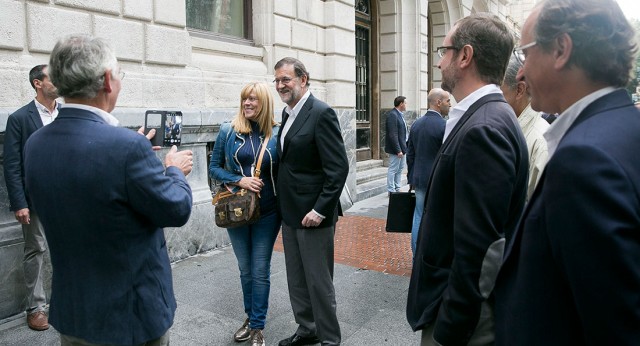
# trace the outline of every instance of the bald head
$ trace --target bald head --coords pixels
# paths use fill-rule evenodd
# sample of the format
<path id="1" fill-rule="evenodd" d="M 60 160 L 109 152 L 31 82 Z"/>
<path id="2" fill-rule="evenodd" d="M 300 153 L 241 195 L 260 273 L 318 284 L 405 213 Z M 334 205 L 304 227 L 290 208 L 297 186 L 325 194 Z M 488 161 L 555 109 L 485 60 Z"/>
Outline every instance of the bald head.
<path id="1" fill-rule="evenodd" d="M 428 98 L 427 98 L 429 109 L 434 110 L 438 112 L 443 116 L 448 115 L 450 106 L 451 106 L 450 101 L 450 96 L 448 92 L 440 88 L 433 88 L 428 94 Z"/>

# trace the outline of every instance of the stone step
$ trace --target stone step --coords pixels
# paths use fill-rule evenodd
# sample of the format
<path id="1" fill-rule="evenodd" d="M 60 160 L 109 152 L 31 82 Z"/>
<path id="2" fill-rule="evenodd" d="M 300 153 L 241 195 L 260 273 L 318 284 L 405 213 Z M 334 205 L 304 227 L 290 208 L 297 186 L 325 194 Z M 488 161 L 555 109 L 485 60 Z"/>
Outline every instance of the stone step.
<path id="1" fill-rule="evenodd" d="M 357 191 L 356 202 L 362 200 L 387 192 L 386 182 L 386 174 L 385 177 L 357 185 Z M 407 189 L 405 187 L 407 183 L 406 175 L 403 174 L 401 182 L 402 187 L 400 191 L 406 191 Z"/>
<path id="2" fill-rule="evenodd" d="M 359 169 L 356 173 L 356 184 L 359 185 L 372 181 L 380 179 L 386 179 L 388 168 L 386 167 L 378 167 L 376 168 L 372 168 L 365 170 L 360 171 Z"/>
<path id="3" fill-rule="evenodd" d="M 383 167 L 383 160 L 367 160 L 365 161 L 360 161 L 356 163 L 356 171 L 361 171 L 370 169 L 374 168 Z"/>

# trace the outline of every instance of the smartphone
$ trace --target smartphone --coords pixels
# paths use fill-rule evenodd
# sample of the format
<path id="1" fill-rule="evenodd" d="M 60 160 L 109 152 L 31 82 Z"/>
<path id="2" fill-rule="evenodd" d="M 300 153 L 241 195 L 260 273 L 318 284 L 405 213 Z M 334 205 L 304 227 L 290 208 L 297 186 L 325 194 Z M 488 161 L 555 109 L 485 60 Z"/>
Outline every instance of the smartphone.
<path id="1" fill-rule="evenodd" d="M 179 111 L 171 111 L 147 110 L 145 114 L 145 128 L 144 133 L 147 134 L 150 129 L 156 129 L 156 134 L 151 140 L 152 146 L 158 146 L 169 147 L 175 145 L 179 147 L 181 143 L 182 123 L 182 113 Z"/>

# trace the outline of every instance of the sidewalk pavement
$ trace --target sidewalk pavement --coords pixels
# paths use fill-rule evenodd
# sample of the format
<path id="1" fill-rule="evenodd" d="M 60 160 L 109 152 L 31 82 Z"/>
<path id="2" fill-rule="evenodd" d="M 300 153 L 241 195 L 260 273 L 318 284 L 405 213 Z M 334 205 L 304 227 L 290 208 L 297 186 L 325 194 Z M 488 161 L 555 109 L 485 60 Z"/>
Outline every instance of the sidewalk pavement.
<path id="1" fill-rule="evenodd" d="M 249 343 L 235 343 L 231 337 L 245 320 L 237 263 L 231 247 L 226 247 L 192 257 L 173 264 L 174 288 L 178 306 L 171 331 L 171 346 L 216 345 L 244 345 Z M 343 345 L 419 345 L 421 333 L 413 333 L 406 322 L 405 309 L 409 277 L 340 264 L 336 260 L 334 276 L 337 303 L 338 319 L 341 326 Z M 283 252 L 274 251 L 272 262 L 270 305 L 264 333 L 267 345 L 277 345 L 278 341 L 292 335 L 297 328 L 289 301 Z M 58 333 L 52 328 L 44 332 L 37 332 L 29 329 L 23 319 L 19 325 L 0 331 L 0 345 L 60 345 Z M 369 218 L 373 221 L 385 219 L 388 200 L 385 193 L 357 203 L 346 213 L 344 225 L 349 225 L 349 219 Z"/>

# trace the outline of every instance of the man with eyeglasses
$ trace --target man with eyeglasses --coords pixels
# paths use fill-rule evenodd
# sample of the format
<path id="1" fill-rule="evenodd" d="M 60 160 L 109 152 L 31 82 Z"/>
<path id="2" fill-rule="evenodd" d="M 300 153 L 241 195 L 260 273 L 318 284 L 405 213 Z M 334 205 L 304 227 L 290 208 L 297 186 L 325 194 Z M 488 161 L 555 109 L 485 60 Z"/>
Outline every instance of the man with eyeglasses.
<path id="1" fill-rule="evenodd" d="M 325 103 L 317 99 L 309 90 L 309 75 L 304 64 L 298 59 L 287 57 L 277 62 L 274 68 L 276 90 L 286 105 L 282 112 L 283 124 L 277 143 L 279 162 L 277 185 L 277 204 L 282 217 L 282 233 L 289 293 L 292 308 L 298 328 L 293 335 L 279 342 L 279 346 L 296 346 L 320 343 L 324 345 L 341 345 L 341 332 L 337 317 L 335 293 L 333 282 L 335 225 L 341 212 L 339 198 L 348 174 L 349 166 L 338 119 L 334 110 Z"/>
<path id="2" fill-rule="evenodd" d="M 529 157 L 529 174 L 527 190 L 527 201 L 530 199 L 536 185 L 539 180 L 547 160 L 547 145 L 543 134 L 549 128 L 549 124 L 541 117 L 540 113 L 533 110 L 530 105 L 531 100 L 526 82 L 521 79 L 517 79 L 517 74 L 522 65 L 517 55 L 515 53 L 511 58 L 509 62 L 501 89 L 506 100 L 513 109 L 517 117 L 525 138 L 527 145 Z"/>
<path id="3" fill-rule="evenodd" d="M 29 73 L 29 81 L 36 93 L 35 99 L 30 102 L 10 115 L 7 121 L 4 143 L 4 172 L 10 206 L 10 210 L 14 212 L 16 220 L 21 224 L 24 240 L 24 252 L 23 265 L 25 282 L 27 290 L 27 325 L 34 330 L 41 331 L 49 328 L 48 319 L 45 311 L 46 301 L 43 278 L 44 264 L 44 258 L 47 246 L 43 228 L 38 216 L 31 207 L 24 184 L 24 146 L 28 138 L 37 130 L 50 123 L 57 117 L 59 109 L 57 89 L 52 83 L 48 75 L 48 67 L 45 63 L 32 68 Z"/>
<path id="4" fill-rule="evenodd" d="M 442 72 L 442 89 L 449 91 L 459 103 L 450 109 L 440 153 L 435 160 L 426 194 L 427 198 L 417 240 L 416 254 L 408 294 L 407 317 L 413 331 L 422 330 L 421 345 L 492 345 L 494 341 L 493 304 L 493 286 L 501 261 L 505 240 L 514 230 L 525 202 L 528 164 L 527 146 L 513 110 L 506 102 L 499 87 L 514 46 L 513 37 L 505 24 L 495 14 L 477 13 L 458 21 L 444 39 L 443 46 L 436 49 L 441 58 L 438 65 Z"/>
<path id="5" fill-rule="evenodd" d="M 169 345 L 169 329 L 172 324 L 176 308 L 169 257 L 162 227 L 180 227 L 189 220 L 192 204 L 192 193 L 185 177 L 192 169 L 192 152 L 187 150 L 178 152 L 175 146 L 167 153 L 163 164 L 154 153 L 149 139 L 131 130 L 117 126 L 119 121 L 110 113 L 114 108 L 121 89 L 123 76 L 114 53 L 105 40 L 78 33 L 58 40 L 52 51 L 49 66 L 49 76 L 65 101 L 55 121 L 35 132 L 25 144 L 25 183 L 32 203 L 44 227 L 51 255 L 53 272 L 49 322 L 60 334 L 61 346 L 116 345 L 137 345 L 156 346 Z"/>
<path id="6" fill-rule="evenodd" d="M 523 25 L 520 48 L 515 49 L 523 63 L 517 80 L 526 80 L 531 94 L 531 105 L 534 110 L 560 114 L 544 135 L 548 145 L 549 160 L 514 235 L 507 245 L 503 264 L 496 286 L 496 332 L 498 345 L 637 345 L 640 341 L 640 161 L 637 154 L 640 144 L 640 114 L 625 90 L 638 48 L 633 29 L 615 0 L 547 0 L 536 7 Z"/>

